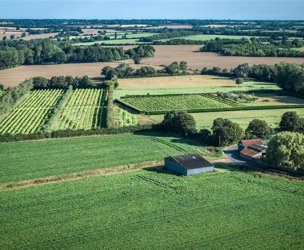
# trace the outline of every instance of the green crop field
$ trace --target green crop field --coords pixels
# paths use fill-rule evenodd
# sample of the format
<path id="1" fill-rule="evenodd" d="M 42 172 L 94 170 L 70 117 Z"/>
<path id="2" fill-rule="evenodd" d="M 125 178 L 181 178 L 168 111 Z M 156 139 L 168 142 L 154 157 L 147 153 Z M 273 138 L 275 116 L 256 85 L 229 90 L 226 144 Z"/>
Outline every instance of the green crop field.
<path id="1" fill-rule="evenodd" d="M 165 86 L 155 88 L 151 88 L 150 86 L 144 84 L 140 85 L 135 88 L 126 87 L 122 86 L 115 90 L 114 94 L 115 98 L 119 98 L 126 95 L 144 95 L 148 94 L 153 95 L 179 94 L 203 93 L 229 92 L 249 91 L 262 90 L 277 90 L 281 89 L 276 85 L 262 82 L 247 82 L 238 86 L 223 86 L 219 87 L 215 85 L 214 87 L 210 86 L 212 84 L 206 84 L 206 86 L 194 87 L 177 87 L 169 88 Z M 123 79 L 125 81 L 127 80 L 132 81 L 133 79 Z M 136 81 L 139 81 L 141 79 L 134 79 Z M 172 77 L 172 81 L 174 81 L 174 77 Z M 160 81 L 161 83 L 161 78 Z"/>
<path id="2" fill-rule="evenodd" d="M 205 148 L 200 145 L 195 145 L 187 140 L 159 134 L 145 134 L 143 135 L 122 135 L 78 138 L 72 139 L 59 139 L 43 141 L 10 143 L 0 143 L 0 183 L 5 183 L 50 176 L 61 175 L 89 170 L 113 167 L 123 165 L 163 159 L 163 157 L 170 155 L 182 154 L 186 152 L 200 152 L 205 155 L 207 155 L 209 159 L 215 156 L 211 154 Z"/>
<path id="3" fill-rule="evenodd" d="M 195 40 L 198 41 L 206 41 L 211 40 L 216 38 L 225 39 L 240 39 L 245 38 L 249 39 L 252 37 L 250 36 L 243 36 L 225 35 L 206 35 L 200 34 L 202 35 L 194 35 L 179 37 L 177 37 L 169 39 L 162 39 L 159 41 L 165 41 L 177 39 Z"/>
<path id="4" fill-rule="evenodd" d="M 59 117 L 52 127 L 52 130 L 71 129 L 90 129 L 100 127 L 102 123 L 102 117 L 103 108 L 102 106 L 105 100 L 105 95 L 103 95 L 103 90 L 99 89 L 76 89 L 73 93 L 71 97 L 64 108 Z"/>
<path id="5" fill-rule="evenodd" d="M 32 133 L 38 131 L 45 121 L 47 115 L 56 104 L 59 99 L 63 93 L 63 90 L 35 90 L 30 93 L 21 103 L 0 122 L 0 134 L 20 134 L 18 133 L 27 134 Z"/>
<path id="6" fill-rule="evenodd" d="M 202 94 L 200 95 L 176 95 L 172 96 L 168 95 L 158 96 L 144 96 L 130 97 L 126 97 L 122 99 L 124 103 L 128 104 L 133 107 L 140 111 L 145 112 L 163 111 L 165 112 L 173 110 L 185 110 L 206 109 L 227 108 L 241 105 L 236 102 L 218 97 L 214 95 L 206 94 Z"/>
<path id="7" fill-rule="evenodd" d="M 225 118 L 237 123 L 243 128 L 246 129 L 250 121 L 254 119 L 260 119 L 264 120 L 274 128 L 278 126 L 282 116 L 285 112 L 292 111 L 297 112 L 300 116 L 304 118 L 304 108 L 297 108 L 295 109 L 289 109 L 267 110 L 258 110 L 236 111 L 217 112 L 213 113 L 194 113 L 192 114 L 196 121 L 198 129 L 206 128 L 209 129 L 212 127 L 213 120 L 217 118 Z M 150 117 L 159 122 L 163 120 L 164 115 L 154 115 Z"/>
<path id="8" fill-rule="evenodd" d="M 304 249 L 304 219 L 304 187 L 302 183 L 265 176 L 259 176 L 245 172 L 228 170 L 215 173 L 188 177 L 182 177 L 146 169 L 128 173 L 88 178 L 1 192 L 0 197 L 0 249 L 7 249 Z"/>

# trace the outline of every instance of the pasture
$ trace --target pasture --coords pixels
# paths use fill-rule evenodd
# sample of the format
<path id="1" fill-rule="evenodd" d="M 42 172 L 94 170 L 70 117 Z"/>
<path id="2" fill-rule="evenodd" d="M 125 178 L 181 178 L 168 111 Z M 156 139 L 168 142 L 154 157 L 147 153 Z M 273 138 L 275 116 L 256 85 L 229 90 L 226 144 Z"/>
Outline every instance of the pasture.
<path id="1" fill-rule="evenodd" d="M 267 110 L 256 110 L 238 111 L 218 112 L 214 113 L 214 112 L 210 113 L 206 112 L 207 113 L 194 113 L 192 114 L 196 121 L 198 130 L 204 128 L 211 129 L 214 119 L 219 118 L 223 118 L 228 119 L 239 124 L 243 129 L 246 129 L 250 121 L 254 119 L 261 119 L 266 121 L 272 128 L 278 127 L 280 121 L 282 116 L 285 112 L 292 111 L 297 112 L 300 116 L 304 118 L 304 108 L 299 108 L 295 109 L 289 109 Z M 152 119 L 159 122 L 163 120 L 163 115 L 152 115 L 151 118 Z"/>
<path id="2" fill-rule="evenodd" d="M 224 165 L 218 165 L 220 172 L 190 177 L 179 177 L 154 168 L 128 173 L 94 177 L 26 188 L 0 192 L 0 248 L 5 249 L 47 249 L 51 248 L 72 249 L 76 248 L 87 249 L 193 249 L 303 249 L 304 218 L 304 184 L 283 179 L 257 175 L 228 168 Z"/>
<path id="3" fill-rule="evenodd" d="M 60 98 L 63 93 L 63 90 L 37 90 L 33 91 L 20 102 L 20 104 L 2 119 L 0 123 L 0 134 L 20 134 L 18 133 L 27 134 L 37 132 L 44 123 L 46 118 L 48 114 L 55 105 Z"/>
<path id="4" fill-rule="evenodd" d="M 50 140 L 9 143 L 0 143 L 0 170 L 0 183 L 16 182 L 24 180 L 28 180 L 51 176 L 63 175 L 97 169 L 109 168 L 124 165 L 149 161 L 160 160 L 167 156 L 183 154 L 186 152 L 200 152 L 209 159 L 215 158 L 219 155 L 213 154 L 199 144 L 195 144 L 191 141 L 163 134 L 153 133 L 139 135 L 126 134 L 107 136 L 98 136 L 78 138 L 54 139 Z"/>

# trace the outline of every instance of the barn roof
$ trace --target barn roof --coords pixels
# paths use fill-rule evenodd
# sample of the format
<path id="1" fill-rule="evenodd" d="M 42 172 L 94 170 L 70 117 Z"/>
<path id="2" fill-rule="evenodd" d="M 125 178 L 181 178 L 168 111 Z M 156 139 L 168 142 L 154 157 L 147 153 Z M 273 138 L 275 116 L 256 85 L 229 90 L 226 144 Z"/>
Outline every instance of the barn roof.
<path id="1" fill-rule="evenodd" d="M 253 157 L 258 154 L 262 152 L 261 151 L 257 151 L 253 149 L 248 148 L 244 148 L 240 153 L 242 155 L 250 157 Z"/>
<path id="2" fill-rule="evenodd" d="M 192 169 L 206 167 L 212 166 L 214 164 L 212 164 L 208 161 L 198 154 L 186 154 L 188 155 L 183 155 L 167 157 L 169 158 L 180 164 L 183 167 L 187 169 Z"/>
<path id="3" fill-rule="evenodd" d="M 251 145 L 247 148 L 253 149 L 253 150 L 261 152 L 267 149 L 267 147 L 263 145 L 259 145 L 253 144 Z"/>
<path id="4" fill-rule="evenodd" d="M 260 139 L 253 139 L 249 140 L 241 140 L 241 142 L 245 148 L 246 148 L 254 144 L 259 146 L 264 144 L 262 140 Z"/>

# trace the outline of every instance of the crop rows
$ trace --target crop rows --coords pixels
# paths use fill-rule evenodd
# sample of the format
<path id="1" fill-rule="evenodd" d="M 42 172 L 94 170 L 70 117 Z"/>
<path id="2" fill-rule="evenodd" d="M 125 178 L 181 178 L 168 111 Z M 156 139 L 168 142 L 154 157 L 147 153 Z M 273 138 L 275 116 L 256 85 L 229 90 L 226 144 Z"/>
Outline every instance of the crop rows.
<path id="1" fill-rule="evenodd" d="M 231 107 L 241 106 L 238 103 L 233 101 L 224 99 L 213 95 L 207 94 L 200 95 L 174 95 L 152 96 L 138 96 L 123 98 L 124 103 L 128 104 L 141 111 L 149 112 L 158 111 L 185 110 L 206 109 L 232 108 Z"/>
<path id="2" fill-rule="evenodd" d="M 76 89 L 73 93 L 62 113 L 57 124 L 54 129 L 59 129 L 57 130 L 66 129 L 90 129 L 99 127 L 101 123 L 101 102 L 105 95 L 102 95 L 103 91 L 99 89 Z"/>
<path id="3" fill-rule="evenodd" d="M 38 131 L 41 126 L 45 121 L 47 115 L 57 102 L 60 97 L 63 93 L 63 90 L 35 90 L 30 93 L 5 119 L 0 122 L 0 134 L 29 134 Z"/>

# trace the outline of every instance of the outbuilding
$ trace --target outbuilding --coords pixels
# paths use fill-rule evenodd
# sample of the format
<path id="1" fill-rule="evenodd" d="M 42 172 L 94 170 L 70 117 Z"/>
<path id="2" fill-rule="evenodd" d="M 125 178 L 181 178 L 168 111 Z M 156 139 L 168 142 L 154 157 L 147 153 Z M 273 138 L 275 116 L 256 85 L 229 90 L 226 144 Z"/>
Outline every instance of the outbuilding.
<path id="1" fill-rule="evenodd" d="M 199 174 L 204 173 L 213 172 L 214 168 L 213 164 L 208 161 L 198 154 L 186 154 L 188 155 L 172 156 L 165 158 L 165 167 L 170 170 L 178 174 L 186 176 Z"/>

